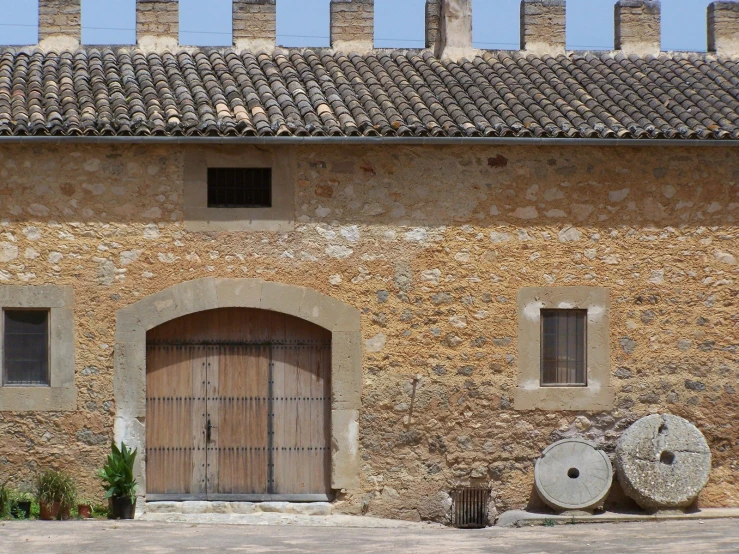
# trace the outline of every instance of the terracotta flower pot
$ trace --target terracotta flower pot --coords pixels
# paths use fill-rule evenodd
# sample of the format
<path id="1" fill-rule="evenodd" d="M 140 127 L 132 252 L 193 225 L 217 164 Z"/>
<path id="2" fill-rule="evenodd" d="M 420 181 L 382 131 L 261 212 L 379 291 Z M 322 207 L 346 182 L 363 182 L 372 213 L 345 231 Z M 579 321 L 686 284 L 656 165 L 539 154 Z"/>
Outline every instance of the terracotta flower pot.
<path id="1" fill-rule="evenodd" d="M 60 509 L 60 502 L 55 502 L 51 504 L 48 504 L 44 502 L 40 502 L 40 519 L 48 521 L 56 519 L 58 517 Z"/>
<path id="2" fill-rule="evenodd" d="M 80 517 L 84 519 L 88 519 L 92 518 L 92 508 L 90 505 L 84 504 L 79 504 L 78 507 L 78 513 Z"/>
<path id="3" fill-rule="evenodd" d="M 70 510 L 69 506 L 62 508 L 60 502 L 55 502 L 50 505 L 42 502 L 40 504 L 40 519 L 45 520 L 55 520 L 53 519 L 67 520 L 71 519 Z"/>

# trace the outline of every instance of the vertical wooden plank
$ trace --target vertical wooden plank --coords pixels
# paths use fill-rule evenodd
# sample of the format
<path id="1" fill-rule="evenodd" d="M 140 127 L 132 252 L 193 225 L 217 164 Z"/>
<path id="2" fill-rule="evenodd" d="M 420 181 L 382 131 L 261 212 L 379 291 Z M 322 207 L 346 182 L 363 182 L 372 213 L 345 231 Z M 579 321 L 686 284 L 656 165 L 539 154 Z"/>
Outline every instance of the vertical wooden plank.
<path id="1" fill-rule="evenodd" d="M 209 486 L 209 494 L 267 494 L 268 444 L 267 423 L 269 372 L 269 347 L 262 345 L 228 345 L 219 348 L 218 374 L 219 400 L 218 407 L 218 437 L 219 461 L 217 470 L 218 478 L 217 486 Z M 209 398 L 209 406 L 216 403 L 215 395 Z"/>
<path id="2" fill-rule="evenodd" d="M 147 492 L 154 494 L 191 494 L 194 458 L 192 433 L 193 425 L 193 385 L 192 348 L 181 347 L 149 345 L 147 351 Z"/>
<path id="3" fill-rule="evenodd" d="M 206 350 L 207 361 L 206 366 L 207 375 L 206 384 L 206 399 L 208 418 L 211 426 L 210 433 L 210 439 L 207 443 L 207 452 L 206 471 L 207 493 L 210 494 L 218 490 L 220 454 L 219 447 L 219 390 L 218 386 L 219 382 L 219 347 L 207 347 Z"/>
<path id="4" fill-rule="evenodd" d="M 192 441 L 193 457 L 191 483 L 191 493 L 197 495 L 205 495 L 207 491 L 207 475 L 206 466 L 207 462 L 206 445 L 207 405 L 206 399 L 207 391 L 207 356 L 204 346 L 192 346 L 192 361 L 193 381 L 192 394 L 193 398 L 192 419 Z"/>

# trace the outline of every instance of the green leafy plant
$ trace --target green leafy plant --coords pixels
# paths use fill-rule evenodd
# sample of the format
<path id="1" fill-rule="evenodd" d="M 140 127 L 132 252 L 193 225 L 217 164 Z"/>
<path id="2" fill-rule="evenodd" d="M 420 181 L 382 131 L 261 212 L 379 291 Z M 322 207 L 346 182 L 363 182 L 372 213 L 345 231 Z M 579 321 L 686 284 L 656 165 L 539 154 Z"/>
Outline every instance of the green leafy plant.
<path id="1" fill-rule="evenodd" d="M 58 502 L 62 511 L 69 510 L 75 505 L 76 499 L 76 487 L 73 480 L 69 475 L 61 471 L 47 470 L 38 476 L 36 483 L 36 488 L 37 500 L 41 503 L 51 505 Z"/>
<path id="2" fill-rule="evenodd" d="M 11 492 L 7 485 L 8 480 L 0 486 L 0 518 L 6 517 L 10 514 L 11 506 Z"/>
<path id="3" fill-rule="evenodd" d="M 134 462 L 137 454 L 137 450 L 129 450 L 122 442 L 120 449 L 113 442 L 111 445 L 111 453 L 108 455 L 106 464 L 99 472 L 99 476 L 103 481 L 103 487 L 106 491 L 105 498 L 119 498 L 128 497 L 132 502 L 135 501 L 137 483 L 133 475 Z"/>
<path id="4" fill-rule="evenodd" d="M 545 518 L 543 524 L 546 527 L 553 527 L 555 526 L 555 522 L 554 520 L 550 518 Z"/>
<path id="5" fill-rule="evenodd" d="M 20 508 L 19 503 L 28 502 L 32 507 L 34 498 L 32 494 L 25 492 L 20 492 L 16 491 L 11 493 L 10 504 L 10 512 L 13 517 L 17 519 L 26 519 L 26 513 Z"/>

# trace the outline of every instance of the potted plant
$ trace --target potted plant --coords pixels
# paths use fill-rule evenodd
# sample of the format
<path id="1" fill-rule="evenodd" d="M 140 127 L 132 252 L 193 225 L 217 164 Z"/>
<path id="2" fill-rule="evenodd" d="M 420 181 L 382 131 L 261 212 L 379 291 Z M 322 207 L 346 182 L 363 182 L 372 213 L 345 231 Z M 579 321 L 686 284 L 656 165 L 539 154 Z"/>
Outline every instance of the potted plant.
<path id="1" fill-rule="evenodd" d="M 137 450 L 130 451 L 122 442 L 120 449 L 112 442 L 111 450 L 104 468 L 100 470 L 99 476 L 103 481 L 106 492 L 105 497 L 108 498 L 111 517 L 117 519 L 134 519 L 136 503 L 136 490 L 137 484 L 133 476 L 133 471 Z"/>
<path id="2" fill-rule="evenodd" d="M 40 518 L 44 520 L 61 519 L 65 520 L 70 518 L 71 507 L 75 504 L 76 496 L 76 488 L 72 479 L 69 475 L 64 472 L 59 472 L 52 470 L 47 470 L 37 477 L 36 485 L 37 491 L 37 498 L 40 505 Z"/>
<path id="3" fill-rule="evenodd" d="M 31 515 L 32 497 L 29 493 L 17 493 L 12 500 L 11 513 L 15 519 L 29 519 Z"/>
<path id="4" fill-rule="evenodd" d="M 86 500 L 82 500 L 78 502 L 77 508 L 79 517 L 83 519 L 88 519 L 92 518 L 92 513 L 93 509 L 92 506 L 92 502 Z"/>

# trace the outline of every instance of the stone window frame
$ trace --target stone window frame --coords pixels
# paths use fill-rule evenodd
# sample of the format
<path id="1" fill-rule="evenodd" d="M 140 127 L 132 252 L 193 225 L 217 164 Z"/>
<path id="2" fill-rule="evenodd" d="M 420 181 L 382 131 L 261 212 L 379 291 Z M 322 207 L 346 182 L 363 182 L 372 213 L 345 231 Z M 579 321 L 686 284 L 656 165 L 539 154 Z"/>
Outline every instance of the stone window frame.
<path id="1" fill-rule="evenodd" d="M 49 386 L 3 385 L 0 379 L 0 412 L 42 412 L 73 411 L 77 409 L 77 391 L 75 383 L 74 292 L 72 286 L 42 285 L 31 286 L 13 285 L 0 285 L 0 313 L 6 309 L 49 309 Z M 4 318 L 0 318 L 0 364 L 2 364 L 4 335 L 2 329 Z"/>
<path id="2" fill-rule="evenodd" d="M 293 230 L 295 223 L 295 180 L 296 170 L 294 149 L 279 146 L 267 148 L 252 146 L 244 146 L 237 149 L 224 150 L 202 147 L 188 147 L 184 149 L 184 207 L 185 227 L 192 232 L 241 232 L 246 231 L 287 232 Z M 208 168 L 261 168 L 272 168 L 272 208 L 208 208 Z"/>
<path id="3" fill-rule="evenodd" d="M 610 385 L 610 294 L 608 288 L 577 286 L 573 287 L 525 287 L 518 292 L 518 384 L 514 396 L 514 410 L 591 411 L 611 410 L 615 404 L 615 391 Z M 541 386 L 541 309 L 578 309 L 587 310 L 586 378 L 587 386 Z"/>
<path id="4" fill-rule="evenodd" d="M 114 428 L 115 441 L 137 449 L 141 454 L 137 456 L 134 473 L 139 485 L 137 494 L 144 497 L 146 493 L 146 332 L 164 323 L 192 313 L 221 308 L 254 308 L 279 312 L 306 320 L 332 332 L 331 407 L 331 489 L 339 491 L 357 491 L 360 485 L 359 428 L 362 382 L 362 341 L 360 312 L 352 306 L 308 288 L 257 279 L 208 277 L 176 284 L 117 311 L 114 359 L 114 395 L 116 406 L 116 416 Z"/>

